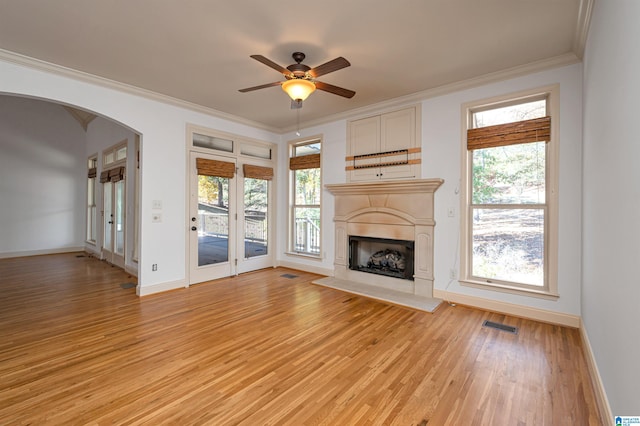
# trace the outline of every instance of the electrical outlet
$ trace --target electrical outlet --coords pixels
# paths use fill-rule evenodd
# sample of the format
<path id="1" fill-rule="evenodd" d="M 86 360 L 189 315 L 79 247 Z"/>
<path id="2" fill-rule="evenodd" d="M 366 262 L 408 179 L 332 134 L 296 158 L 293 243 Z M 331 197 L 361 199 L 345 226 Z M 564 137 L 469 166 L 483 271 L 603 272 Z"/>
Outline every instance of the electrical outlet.
<path id="1" fill-rule="evenodd" d="M 449 278 L 452 279 L 456 279 L 457 272 L 454 268 L 450 269 Z"/>
<path id="2" fill-rule="evenodd" d="M 157 264 L 152 264 L 152 271 L 157 271 L 158 267 L 157 269 Z"/>

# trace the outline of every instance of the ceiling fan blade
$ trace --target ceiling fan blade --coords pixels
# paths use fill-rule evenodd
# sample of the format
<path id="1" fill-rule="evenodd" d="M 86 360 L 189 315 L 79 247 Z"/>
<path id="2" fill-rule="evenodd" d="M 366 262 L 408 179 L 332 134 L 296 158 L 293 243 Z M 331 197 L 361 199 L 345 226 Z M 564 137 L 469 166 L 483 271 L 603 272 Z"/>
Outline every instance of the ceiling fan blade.
<path id="1" fill-rule="evenodd" d="M 351 98 L 357 93 L 354 91 L 318 81 L 315 81 L 316 88 L 320 90 L 341 96 L 348 98 Z"/>
<path id="2" fill-rule="evenodd" d="M 308 71 L 310 75 L 314 78 L 342 69 L 351 65 L 349 61 L 342 57 L 339 57 L 335 59 L 318 66 Z"/>
<path id="3" fill-rule="evenodd" d="M 261 55 L 250 55 L 250 57 L 272 68 L 286 76 L 291 74 L 291 72 L 287 69 Z"/>
<path id="4" fill-rule="evenodd" d="M 261 89 L 276 86 L 278 86 L 282 84 L 282 82 L 272 82 L 274 83 L 270 83 L 252 87 L 241 89 L 238 91 L 243 93 Z"/>

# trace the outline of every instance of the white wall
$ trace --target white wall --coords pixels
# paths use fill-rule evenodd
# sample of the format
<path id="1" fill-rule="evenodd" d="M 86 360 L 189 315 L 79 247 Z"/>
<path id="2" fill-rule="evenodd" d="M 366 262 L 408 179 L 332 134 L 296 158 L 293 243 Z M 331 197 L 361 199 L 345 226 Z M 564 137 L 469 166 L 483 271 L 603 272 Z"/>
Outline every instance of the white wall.
<path id="1" fill-rule="evenodd" d="M 135 226 L 135 174 L 136 162 L 135 133 L 117 123 L 102 117 L 96 117 L 88 126 L 86 134 L 86 158 L 96 154 L 98 159 L 98 178 L 103 168 L 103 151 L 126 140 L 127 146 L 126 176 L 125 183 L 126 187 L 125 192 L 126 199 L 125 222 L 126 235 L 125 244 L 125 269 L 131 272 L 137 272 L 138 263 L 133 261 L 133 257 Z M 103 198 L 102 185 L 98 183 L 96 187 L 97 227 L 96 245 L 88 243 L 85 246 L 88 251 L 100 254 L 103 241 L 103 234 L 102 230 L 104 225 L 101 213 L 104 205 Z"/>
<path id="2" fill-rule="evenodd" d="M 0 257 L 6 257 L 62 251 L 83 250 L 85 227 L 86 159 L 84 147 L 84 131 L 78 122 L 61 106 L 32 99 L 0 95 Z"/>
<path id="3" fill-rule="evenodd" d="M 283 265 L 329 275 L 333 275 L 333 265 L 335 245 L 334 238 L 333 216 L 334 212 L 334 197 L 324 188 L 324 184 L 344 183 L 346 179 L 346 173 L 344 169 L 344 159 L 346 155 L 346 120 L 341 120 L 325 125 L 303 129 L 300 136 L 290 133 L 283 135 L 281 146 L 279 150 L 278 191 L 278 208 L 277 229 L 283 231 L 278 233 L 278 263 Z M 321 197 L 321 235 L 322 255 L 320 259 L 315 259 L 285 253 L 287 249 L 288 221 L 289 189 L 288 184 L 289 172 L 288 168 L 289 158 L 288 142 L 313 137 L 322 135 L 322 180 L 323 188 Z"/>
<path id="4" fill-rule="evenodd" d="M 640 287 L 635 268 L 640 258 L 640 166 L 640 142 L 638 129 L 640 82 L 640 52 L 637 47 L 640 36 L 640 2 L 633 0 L 596 1 L 589 34 L 584 65 L 584 139 L 583 268 L 582 315 L 612 411 L 614 415 L 640 415 L 640 319 Z"/>
<path id="5" fill-rule="evenodd" d="M 577 316 L 580 316 L 580 261 L 581 227 L 580 223 L 581 195 L 581 157 L 582 107 L 581 86 L 582 70 L 581 63 L 513 79 L 430 99 L 423 102 L 423 161 L 422 176 L 426 178 L 435 177 L 444 178 L 445 182 L 436 192 L 435 211 L 435 288 L 469 296 Z M 449 281 L 449 269 L 459 269 L 460 198 L 456 191 L 460 189 L 462 136 L 461 123 L 462 105 L 470 102 L 551 85 L 560 83 L 560 100 L 559 243 L 558 300 L 549 300 L 463 286 L 456 280 Z M 448 207 L 455 207 L 456 215 L 452 218 L 447 216 Z"/>
<path id="6" fill-rule="evenodd" d="M 160 290 L 184 286 L 186 277 L 186 249 L 187 223 L 185 211 L 186 199 L 186 124 L 190 123 L 268 142 L 278 142 L 280 137 L 270 132 L 243 124 L 115 89 L 105 84 L 71 78 L 57 72 L 51 72 L 22 64 L 18 57 L 11 60 L 0 59 L 0 93 L 17 94 L 41 98 L 76 106 L 110 118 L 141 135 L 141 173 L 142 177 L 141 222 L 141 243 L 138 281 L 141 287 L 153 287 Z M 161 200 L 163 205 L 162 223 L 152 223 L 152 200 Z M 159 270 L 153 273 L 150 266 L 155 263 Z M 85 149 L 80 151 L 85 158 Z"/>

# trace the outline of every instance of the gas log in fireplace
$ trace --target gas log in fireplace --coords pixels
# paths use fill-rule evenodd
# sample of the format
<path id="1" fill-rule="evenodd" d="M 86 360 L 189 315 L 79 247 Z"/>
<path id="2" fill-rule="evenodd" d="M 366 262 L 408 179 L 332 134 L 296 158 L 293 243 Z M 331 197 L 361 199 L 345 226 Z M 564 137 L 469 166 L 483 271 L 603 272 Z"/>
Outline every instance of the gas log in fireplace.
<path id="1" fill-rule="evenodd" d="M 359 236 L 349 236 L 349 269 L 364 272 L 402 279 L 410 280 L 414 280 L 414 241 L 410 241 Z"/>

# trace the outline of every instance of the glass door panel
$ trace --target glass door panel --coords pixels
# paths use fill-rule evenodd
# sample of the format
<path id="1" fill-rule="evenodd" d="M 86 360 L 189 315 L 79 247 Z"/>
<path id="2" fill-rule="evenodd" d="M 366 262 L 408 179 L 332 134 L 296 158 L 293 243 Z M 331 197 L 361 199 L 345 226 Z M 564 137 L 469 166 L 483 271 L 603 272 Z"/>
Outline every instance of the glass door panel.
<path id="1" fill-rule="evenodd" d="M 205 266 L 229 261 L 229 179 L 215 176 L 198 175 L 198 204 L 197 208 L 198 236 L 198 266 Z"/>
<path id="2" fill-rule="evenodd" d="M 238 208 L 241 212 L 239 232 L 237 239 L 243 243 L 239 245 L 237 273 L 248 272 L 273 266 L 273 254 L 270 239 L 273 234 L 271 227 L 272 221 L 270 208 L 271 200 L 271 181 L 257 177 L 244 177 L 238 186 L 239 196 Z M 244 166 L 239 169 L 244 171 Z"/>
<path id="3" fill-rule="evenodd" d="M 113 188 L 113 184 L 110 182 L 106 182 L 103 184 L 104 221 L 103 248 L 105 250 L 112 251 L 112 238 L 113 212 L 112 205 L 113 193 L 112 195 Z"/>
<path id="4" fill-rule="evenodd" d="M 244 257 L 247 259 L 258 256 L 268 255 L 268 181 L 263 179 L 244 178 Z"/>
<path id="5" fill-rule="evenodd" d="M 125 212 L 124 208 L 125 204 L 125 180 L 119 180 L 114 184 L 115 188 L 114 201 L 115 205 L 113 222 L 115 238 L 114 253 L 121 256 L 124 256 L 125 237 Z"/>

